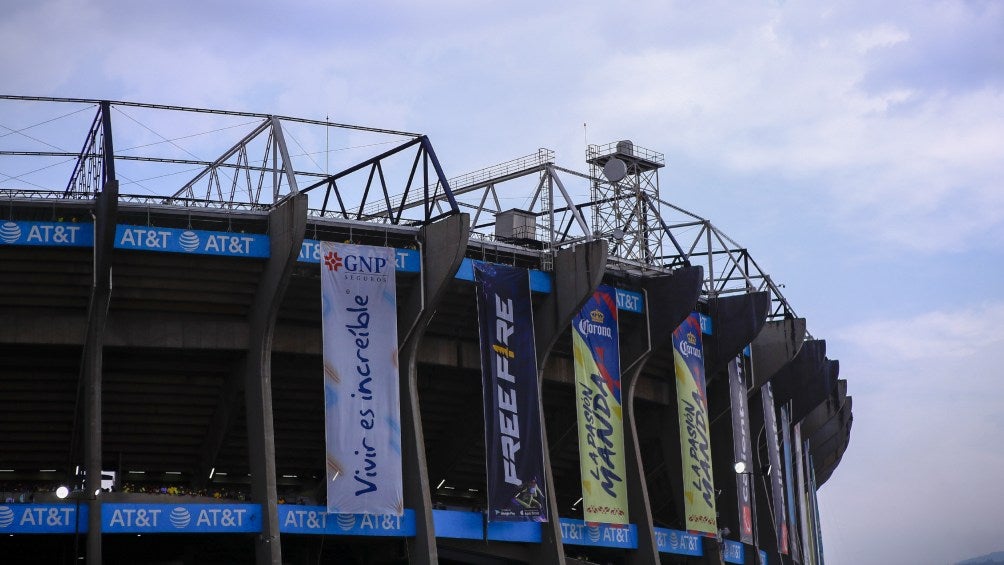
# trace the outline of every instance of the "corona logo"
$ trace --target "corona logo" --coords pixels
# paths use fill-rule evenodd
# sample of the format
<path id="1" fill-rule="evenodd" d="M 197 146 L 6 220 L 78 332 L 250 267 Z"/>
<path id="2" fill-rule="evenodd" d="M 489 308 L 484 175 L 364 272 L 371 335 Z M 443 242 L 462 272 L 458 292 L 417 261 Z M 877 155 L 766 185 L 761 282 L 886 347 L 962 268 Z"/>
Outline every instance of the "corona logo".
<path id="1" fill-rule="evenodd" d="M 600 324 L 604 323 L 605 316 L 600 310 L 594 309 L 590 314 L 591 320 L 595 323 L 600 323 Z"/>
<path id="2" fill-rule="evenodd" d="M 696 336 L 692 333 L 688 332 L 687 336 L 687 340 L 690 345 L 696 345 Z"/>

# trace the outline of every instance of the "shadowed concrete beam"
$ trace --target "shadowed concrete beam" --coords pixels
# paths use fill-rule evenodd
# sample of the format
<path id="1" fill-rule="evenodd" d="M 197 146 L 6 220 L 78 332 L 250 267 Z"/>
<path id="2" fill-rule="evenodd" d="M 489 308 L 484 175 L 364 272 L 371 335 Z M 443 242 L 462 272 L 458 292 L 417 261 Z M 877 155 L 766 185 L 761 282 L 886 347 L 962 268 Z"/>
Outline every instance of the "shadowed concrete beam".
<path id="1" fill-rule="evenodd" d="M 775 397 L 775 401 L 778 406 L 791 403 L 791 421 L 800 421 L 816 406 L 835 393 L 837 381 L 834 374 L 838 372 L 839 364 L 825 358 L 825 340 L 807 340 L 801 349 L 795 359 L 775 374 L 771 379 Z"/>
<path id="2" fill-rule="evenodd" d="M 419 346 L 438 304 L 462 262 L 470 233 L 470 218 L 468 214 L 457 214 L 425 226 L 420 230 L 418 238 L 422 246 L 423 267 L 419 282 L 404 301 L 400 310 L 398 327 L 401 401 L 402 467 L 405 507 L 414 509 L 416 520 L 416 537 L 408 545 L 409 563 L 424 564 L 438 563 L 425 445 L 418 391 L 418 375 L 417 366 Z"/>
<path id="3" fill-rule="evenodd" d="M 846 399 L 846 380 L 838 379 L 835 393 L 819 404 L 814 408 L 800 421 L 803 438 L 808 439 L 813 435 L 828 421 L 839 411 Z"/>
<path id="4" fill-rule="evenodd" d="M 751 344 L 753 368 L 753 380 L 751 387 L 755 389 L 763 385 L 779 370 L 790 362 L 796 355 L 804 342 L 806 333 L 806 321 L 802 318 L 794 318 L 768 322 L 763 327 Z"/>
<path id="5" fill-rule="evenodd" d="M 705 368 L 710 380 L 727 366 L 728 362 L 734 359 L 745 347 L 751 343 L 765 325 L 770 306 L 770 294 L 765 291 L 745 294 L 711 298 L 708 305 L 712 322 L 713 334 L 705 342 Z"/>
<path id="6" fill-rule="evenodd" d="M 307 195 L 297 195 L 289 198 L 269 213 L 270 257 L 266 262 L 249 316 L 248 347 L 245 367 L 243 372 L 245 396 L 249 462 L 252 500 L 261 505 L 262 532 L 255 539 L 256 564 L 261 565 L 281 565 L 281 553 L 276 490 L 274 437 L 271 378 L 271 348 L 276 319 L 291 273 L 299 255 L 306 227 Z"/>
<path id="7" fill-rule="evenodd" d="M 78 387 L 78 415 L 83 415 L 83 423 L 75 418 L 74 426 L 78 431 L 74 433 L 74 439 L 80 437 L 83 441 L 85 480 L 84 492 L 94 493 L 101 488 L 102 452 L 102 396 L 104 339 L 112 290 L 112 259 L 118 207 L 118 182 L 110 179 L 96 198 L 93 284 L 89 301 L 82 359 L 81 376 Z M 88 498 L 87 563 L 102 563 L 102 546 L 100 500 L 96 498 Z M 71 462 L 77 458 L 78 444 L 74 441 L 71 445 Z M 106 125 L 109 144 L 111 132 Z M 108 107 L 104 104 L 103 111 L 107 112 Z"/>
<path id="8" fill-rule="evenodd" d="M 627 486 L 628 506 L 631 521 L 636 524 L 638 539 L 638 550 L 627 552 L 627 563 L 634 565 L 657 565 L 660 560 L 640 448 L 636 410 L 634 404 L 637 387 L 645 363 L 653 353 L 671 343 L 673 330 L 686 319 L 697 303 L 703 279 L 703 269 L 699 266 L 679 268 L 671 274 L 643 280 L 642 286 L 644 291 L 647 322 L 634 335 L 624 334 L 620 336 L 622 347 L 621 365 L 625 368 L 622 385 L 625 416 L 625 482 Z"/>
<path id="9" fill-rule="evenodd" d="M 553 346 L 562 332 L 568 331 L 573 317 L 601 282 L 606 266 L 607 252 L 606 241 L 596 240 L 567 249 L 560 250 L 555 257 L 553 275 L 553 290 L 534 311 L 535 340 L 538 372 L 538 409 L 540 416 L 549 521 L 542 524 L 542 542 L 529 548 L 531 563 L 564 563 L 564 555 L 553 476 L 548 445 L 542 395 L 543 369 Z"/>

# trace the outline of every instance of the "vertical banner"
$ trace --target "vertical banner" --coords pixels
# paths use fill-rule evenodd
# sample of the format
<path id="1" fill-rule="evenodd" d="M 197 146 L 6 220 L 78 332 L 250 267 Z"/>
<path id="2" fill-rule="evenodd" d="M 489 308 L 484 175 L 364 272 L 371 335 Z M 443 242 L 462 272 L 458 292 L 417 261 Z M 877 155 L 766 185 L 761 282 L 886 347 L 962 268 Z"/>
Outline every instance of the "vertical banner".
<path id="1" fill-rule="evenodd" d="M 486 455 L 488 491 L 488 521 L 547 521 L 547 497 L 545 491 L 544 463 L 539 408 L 539 391 L 528 271 L 523 269 L 474 261 L 474 269 L 477 291 L 484 401 Z"/>
<path id="2" fill-rule="evenodd" d="M 795 423 L 793 431 L 793 443 L 797 485 L 797 507 L 799 523 L 799 538 L 801 542 L 801 549 L 804 563 L 811 563 L 811 553 L 809 547 L 809 538 L 807 511 L 806 482 L 801 429 L 801 423 Z"/>
<path id="3" fill-rule="evenodd" d="M 584 521 L 617 524 L 628 524 L 627 490 L 624 481 L 625 474 L 622 400 L 619 355 L 619 339 L 615 291 L 612 287 L 600 285 L 573 320 L 572 332 L 579 444 L 580 471 L 582 486 Z"/>
<path id="4" fill-rule="evenodd" d="M 687 530 L 717 535 L 717 525 L 710 442 L 709 425 L 707 415 L 708 406 L 706 392 L 700 319 L 698 313 L 693 313 L 673 332 L 673 342 L 683 471 L 686 524 Z"/>
<path id="5" fill-rule="evenodd" d="M 334 513 L 389 514 L 400 516 L 403 512 L 400 412 L 394 249 L 322 242 L 321 276 L 327 491 L 327 512 Z"/>
<path id="6" fill-rule="evenodd" d="M 753 470 L 749 424 L 747 389 L 747 378 L 741 356 L 729 362 L 728 366 L 734 450 L 734 461 L 745 463 L 747 469 Z M 740 473 L 736 475 L 740 526 L 740 541 L 753 546 L 753 529 L 750 474 Z"/>
<path id="7" fill-rule="evenodd" d="M 789 548 L 793 559 L 798 562 L 802 561 L 798 538 L 798 529 L 796 525 L 795 492 L 793 467 L 790 418 L 788 406 L 781 406 L 781 421 L 782 453 L 787 503 L 787 517 L 789 542 Z"/>
<path id="8" fill-rule="evenodd" d="M 783 470 L 781 464 L 778 441 L 778 428 L 771 382 L 761 386 L 761 393 L 768 448 L 768 455 L 771 467 L 770 478 L 772 489 L 773 510 L 778 549 L 781 554 L 788 554 L 788 527 L 785 515 Z"/>

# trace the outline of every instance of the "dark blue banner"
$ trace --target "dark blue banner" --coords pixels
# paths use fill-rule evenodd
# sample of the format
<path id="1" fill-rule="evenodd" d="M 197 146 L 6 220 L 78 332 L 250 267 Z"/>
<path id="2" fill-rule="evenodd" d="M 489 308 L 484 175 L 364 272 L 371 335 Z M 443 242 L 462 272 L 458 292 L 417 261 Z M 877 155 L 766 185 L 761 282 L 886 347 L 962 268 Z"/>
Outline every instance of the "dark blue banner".
<path id="1" fill-rule="evenodd" d="M 745 369 L 746 365 L 740 356 L 731 361 L 728 366 L 730 393 L 732 426 L 734 449 L 734 460 L 745 464 L 746 468 L 752 470 L 753 466 L 749 425 L 749 418 L 747 390 L 748 381 Z M 750 475 L 746 473 L 736 473 L 740 541 L 753 545 L 752 497 Z"/>
<path id="2" fill-rule="evenodd" d="M 794 478 L 792 458 L 791 427 L 788 406 L 781 406 L 781 430 L 783 451 L 782 455 L 787 501 L 787 514 L 789 539 L 792 532 L 798 532 L 797 525 L 794 491 Z M 793 559 L 798 562 L 802 562 L 797 535 L 795 542 L 789 544 Z"/>
<path id="3" fill-rule="evenodd" d="M 484 398 L 488 516 L 488 521 L 547 521 L 547 502 L 539 408 L 536 356 L 529 279 L 526 269 L 480 262 L 474 262 L 474 269 L 477 292 Z"/>
<path id="4" fill-rule="evenodd" d="M 777 546 L 780 553 L 788 555 L 788 529 L 784 496 L 784 483 L 778 439 L 778 428 L 771 383 L 766 383 L 761 388 L 761 392 L 770 466 L 770 479 L 772 488 L 773 512 L 774 516 L 773 521 L 776 527 Z"/>

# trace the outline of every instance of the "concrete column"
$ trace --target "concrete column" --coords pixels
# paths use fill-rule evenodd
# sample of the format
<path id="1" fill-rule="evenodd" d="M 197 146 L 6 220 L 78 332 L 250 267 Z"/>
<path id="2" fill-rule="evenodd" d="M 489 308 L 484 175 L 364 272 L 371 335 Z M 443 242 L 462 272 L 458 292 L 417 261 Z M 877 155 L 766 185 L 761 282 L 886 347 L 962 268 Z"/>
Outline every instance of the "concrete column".
<path id="1" fill-rule="evenodd" d="M 459 268 L 465 252 L 470 233 L 470 218 L 468 214 L 458 214 L 425 226 L 420 230 L 419 239 L 422 246 L 422 271 L 419 282 L 413 286 L 410 294 L 402 302 L 398 325 L 401 403 L 402 462 L 405 507 L 413 509 L 416 517 L 416 536 L 408 545 L 410 564 L 430 564 L 439 563 L 432 514 L 432 506 L 418 392 L 418 378 L 417 363 L 419 346 L 439 302 Z"/>
<path id="2" fill-rule="evenodd" d="M 118 183 L 112 180 L 105 183 L 104 189 L 96 198 L 93 284 L 88 309 L 82 364 L 83 406 L 84 426 L 83 431 L 85 482 L 83 493 L 75 493 L 86 498 L 89 512 L 86 556 L 88 564 L 102 564 L 102 547 L 100 497 L 93 494 L 101 488 L 102 454 L 102 398 L 103 352 L 104 338 L 111 296 L 111 271 L 117 213 Z"/>
<path id="3" fill-rule="evenodd" d="M 561 563 L 565 561 L 553 475 L 551 468 L 542 395 L 543 370 L 546 360 L 559 336 L 569 329 L 572 319 L 600 283 L 605 271 L 607 256 L 607 249 L 605 241 L 594 241 L 559 251 L 555 258 L 552 291 L 534 311 L 535 341 L 538 371 L 538 395 L 545 470 L 545 476 L 549 521 L 542 524 L 542 542 L 530 548 L 530 562 L 535 563 Z"/>
<path id="4" fill-rule="evenodd" d="M 640 448 L 637 419 L 634 403 L 635 392 L 646 362 L 654 352 L 671 344 L 672 332 L 689 314 L 696 304 L 703 279 L 703 269 L 699 266 L 679 268 L 671 274 L 644 280 L 642 284 L 645 294 L 646 324 L 633 334 L 621 333 L 622 398 L 625 416 L 624 436 L 628 507 L 631 521 L 637 525 L 638 549 L 627 553 L 627 563 L 634 565 L 658 565 L 660 561 Z"/>
<path id="5" fill-rule="evenodd" d="M 269 215 L 270 257 L 266 262 L 249 316 L 249 334 L 246 366 L 244 372 L 246 415 L 252 500 L 261 505 L 262 532 L 255 540 L 256 564 L 261 565 L 281 565 L 281 557 L 276 488 L 274 438 L 271 379 L 271 348 L 276 319 L 289 278 L 301 249 L 306 226 L 307 196 L 302 194 L 290 197 L 274 209 Z"/>

